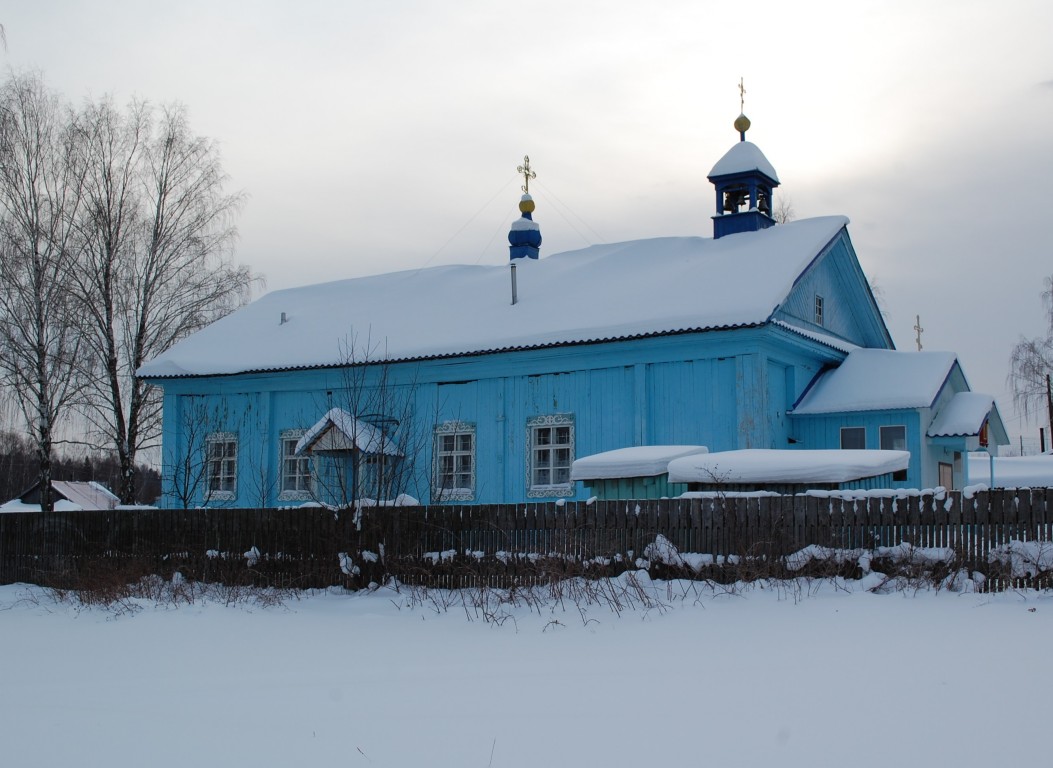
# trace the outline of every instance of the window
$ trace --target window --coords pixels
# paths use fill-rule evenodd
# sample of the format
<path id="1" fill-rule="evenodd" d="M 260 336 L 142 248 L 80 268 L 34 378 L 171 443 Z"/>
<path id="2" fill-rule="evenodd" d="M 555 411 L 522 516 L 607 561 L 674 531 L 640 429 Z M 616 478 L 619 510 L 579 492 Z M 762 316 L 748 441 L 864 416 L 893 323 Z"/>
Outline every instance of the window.
<path id="1" fill-rule="evenodd" d="M 236 497 L 237 461 L 238 440 L 236 433 L 218 432 L 209 435 L 206 439 L 206 472 L 205 495 L 206 501 L 219 500 L 232 500 Z"/>
<path id="2" fill-rule="evenodd" d="M 528 497 L 572 496 L 575 488 L 570 478 L 571 468 L 574 458 L 574 418 L 572 414 L 554 414 L 532 418 L 528 422 Z"/>
<path id="3" fill-rule="evenodd" d="M 296 455 L 296 447 L 305 430 L 298 429 L 294 430 L 283 430 L 280 434 L 281 455 L 279 501 L 301 501 L 313 499 L 313 488 L 312 461 L 308 455 Z"/>
<path id="4" fill-rule="evenodd" d="M 820 326 L 824 326 L 824 302 L 823 297 L 817 294 L 815 298 L 814 312 L 815 316 L 815 323 Z"/>
<path id="5" fill-rule="evenodd" d="M 865 449 L 865 427 L 845 427 L 840 430 L 840 445 L 841 449 Z"/>
<path id="6" fill-rule="evenodd" d="M 434 476 L 435 498 L 442 501 L 469 501 L 474 499 L 476 443 L 474 424 L 457 421 L 449 421 L 438 425 L 435 430 L 434 467 Z"/>
<path id="7" fill-rule="evenodd" d="M 370 498 L 379 501 L 385 501 L 393 499 L 397 496 L 399 491 L 398 487 L 400 479 L 401 456 L 382 453 L 378 454 L 366 454 L 361 457 L 358 468 L 358 488 L 357 497 L 362 498 Z"/>
<path id="8" fill-rule="evenodd" d="M 896 450 L 903 451 L 907 450 L 906 445 L 905 426 L 883 426 L 879 428 L 880 442 L 880 448 L 883 450 Z M 907 478 L 907 470 L 898 470 L 893 473 L 892 479 L 895 481 L 905 481 Z"/>

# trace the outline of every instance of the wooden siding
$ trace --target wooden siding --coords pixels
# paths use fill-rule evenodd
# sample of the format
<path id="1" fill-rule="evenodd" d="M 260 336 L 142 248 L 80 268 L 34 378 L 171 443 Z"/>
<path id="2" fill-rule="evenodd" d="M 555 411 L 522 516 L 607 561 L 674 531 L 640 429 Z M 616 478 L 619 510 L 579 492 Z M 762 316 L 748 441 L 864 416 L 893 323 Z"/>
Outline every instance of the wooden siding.
<path id="1" fill-rule="evenodd" d="M 424 502 L 430 501 L 434 426 L 447 420 L 473 423 L 476 431 L 476 483 L 474 504 L 527 500 L 527 420 L 551 414 L 572 414 L 575 428 L 575 457 L 634 445 L 701 444 L 715 451 L 749 447 L 778 448 L 790 445 L 792 425 L 785 412 L 822 365 L 844 354 L 777 327 L 766 326 L 472 357 L 346 370 L 325 369 L 166 381 L 164 444 L 167 479 L 184 454 L 192 430 L 199 445 L 206 431 L 236 432 L 239 441 L 238 496 L 211 505 L 256 507 L 279 505 L 280 433 L 310 427 L 330 408 L 400 417 L 400 430 L 413 432 L 408 441 L 414 448 L 405 492 Z M 188 424 L 187 414 L 202 410 L 208 413 L 208 425 Z M 163 505 L 181 506 L 168 484 Z M 585 499 L 588 493 L 579 484 L 570 498 Z M 205 502 L 200 491 L 191 501 L 191 507 Z"/>
<path id="2" fill-rule="evenodd" d="M 781 306 L 776 316 L 798 326 L 839 337 L 859 346 L 878 348 L 892 348 L 892 342 L 847 235 L 843 231 L 818 258 L 812 268 L 805 272 Z M 823 325 L 815 323 L 815 295 L 823 296 Z"/>

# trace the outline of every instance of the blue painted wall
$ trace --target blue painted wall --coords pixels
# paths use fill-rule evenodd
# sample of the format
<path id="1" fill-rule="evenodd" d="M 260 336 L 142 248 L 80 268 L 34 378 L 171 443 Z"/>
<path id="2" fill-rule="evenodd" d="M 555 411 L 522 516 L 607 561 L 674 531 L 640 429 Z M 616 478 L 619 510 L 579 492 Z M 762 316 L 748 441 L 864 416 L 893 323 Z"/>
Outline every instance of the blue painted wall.
<path id="1" fill-rule="evenodd" d="M 282 433 L 309 428 L 332 406 L 358 413 L 379 413 L 399 419 L 400 438 L 414 450 L 405 491 L 424 502 L 431 501 L 433 432 L 435 425 L 449 421 L 469 422 L 475 429 L 476 471 L 475 503 L 522 501 L 528 498 L 529 419 L 550 414 L 565 414 L 573 417 L 576 457 L 641 444 L 706 444 L 711 450 L 790 446 L 790 426 L 785 412 L 823 365 L 844 355 L 776 326 L 766 326 L 382 366 L 345 372 L 335 369 L 165 380 L 164 464 L 166 506 L 181 506 L 185 495 L 173 491 L 176 471 L 201 449 L 208 434 L 233 433 L 238 439 L 238 483 L 235 497 L 207 501 L 212 506 L 256 506 L 292 503 L 278 496 Z M 566 498 L 586 498 L 581 485 L 569 487 Z M 190 503 L 205 504 L 203 483 Z"/>

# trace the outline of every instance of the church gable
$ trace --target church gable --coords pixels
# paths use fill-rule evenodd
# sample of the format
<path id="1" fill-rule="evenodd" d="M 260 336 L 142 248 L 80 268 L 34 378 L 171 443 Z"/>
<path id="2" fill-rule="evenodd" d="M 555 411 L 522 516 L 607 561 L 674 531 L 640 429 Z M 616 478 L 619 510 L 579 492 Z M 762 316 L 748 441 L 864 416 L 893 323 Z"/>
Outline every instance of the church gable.
<path id="1" fill-rule="evenodd" d="M 846 230 L 842 229 L 801 275 L 773 317 L 795 327 L 837 337 L 859 347 L 890 349 L 894 346 L 866 278 L 860 266 Z"/>

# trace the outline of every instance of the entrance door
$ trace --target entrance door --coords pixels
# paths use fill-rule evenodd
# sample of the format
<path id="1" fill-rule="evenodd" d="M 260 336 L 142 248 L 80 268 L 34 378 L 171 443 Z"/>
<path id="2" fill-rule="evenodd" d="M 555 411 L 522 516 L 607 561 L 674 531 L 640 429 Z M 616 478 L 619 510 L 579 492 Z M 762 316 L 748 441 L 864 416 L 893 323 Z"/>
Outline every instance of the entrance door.
<path id="1" fill-rule="evenodd" d="M 953 476 L 953 464 L 950 463 L 940 462 L 938 466 L 939 474 L 939 485 L 949 490 L 953 489 L 954 485 Z"/>

